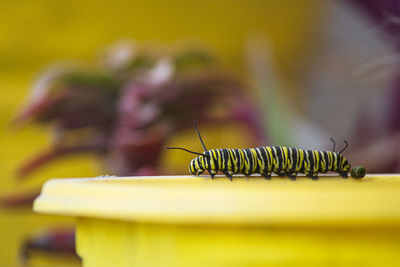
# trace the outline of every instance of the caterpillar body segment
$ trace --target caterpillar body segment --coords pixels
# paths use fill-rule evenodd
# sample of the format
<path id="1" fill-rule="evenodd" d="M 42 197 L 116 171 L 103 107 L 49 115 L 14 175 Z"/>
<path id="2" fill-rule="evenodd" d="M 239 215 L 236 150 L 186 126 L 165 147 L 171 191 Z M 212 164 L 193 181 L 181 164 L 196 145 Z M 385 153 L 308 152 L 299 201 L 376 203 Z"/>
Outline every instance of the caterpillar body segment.
<path id="1" fill-rule="evenodd" d="M 352 169 L 350 163 L 342 153 L 349 146 L 345 140 L 345 147 L 338 153 L 334 152 L 336 144 L 334 140 L 330 138 L 333 143 L 332 151 L 307 150 L 282 146 L 265 146 L 256 148 L 236 149 L 226 149 L 228 148 L 207 150 L 201 137 L 195 121 L 194 126 L 204 150 L 202 153 L 191 151 L 184 148 L 176 147 L 167 147 L 167 149 L 179 149 L 197 155 L 190 163 L 189 169 L 192 174 L 197 176 L 207 171 L 213 179 L 217 172 L 223 172 L 231 181 L 234 174 L 241 174 L 248 176 L 258 173 L 267 179 L 271 178 L 272 173 L 282 176 L 287 176 L 294 181 L 298 173 L 302 173 L 317 181 L 318 174 L 330 171 L 336 172 L 344 178 L 347 178 L 350 170 L 353 178 L 363 178 L 366 173 L 366 169 L 360 165 Z"/>
<path id="2" fill-rule="evenodd" d="M 341 154 L 335 152 L 329 151 L 306 150 L 294 148 L 278 146 L 267 146 L 263 147 L 242 149 L 216 149 L 205 151 L 203 155 L 199 155 L 192 160 L 190 164 L 190 172 L 194 175 L 199 175 L 207 171 L 213 178 L 217 172 L 221 172 L 231 179 L 233 174 L 242 174 L 248 176 L 258 173 L 269 179 L 272 173 L 282 176 L 287 176 L 292 179 L 295 179 L 298 173 L 302 173 L 314 179 L 318 179 L 318 173 L 325 173 L 329 171 L 337 172 L 344 178 L 348 176 L 351 166 L 346 158 Z"/>

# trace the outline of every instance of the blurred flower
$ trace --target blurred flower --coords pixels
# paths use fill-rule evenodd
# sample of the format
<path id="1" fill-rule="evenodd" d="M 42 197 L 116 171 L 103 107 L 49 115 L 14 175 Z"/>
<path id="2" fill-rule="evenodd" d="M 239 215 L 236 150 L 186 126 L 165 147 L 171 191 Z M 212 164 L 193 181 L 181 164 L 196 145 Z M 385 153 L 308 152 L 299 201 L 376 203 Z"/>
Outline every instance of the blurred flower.
<path id="1" fill-rule="evenodd" d="M 240 122 L 251 128 L 256 138 L 262 139 L 263 135 L 261 128 L 258 124 L 258 113 L 244 93 L 244 86 L 233 76 L 219 67 L 215 58 L 208 53 L 198 49 L 191 49 L 173 54 L 168 54 L 141 49 L 128 42 L 111 46 L 101 58 L 101 66 L 84 68 L 79 65 L 61 65 L 51 68 L 41 76 L 33 89 L 31 97 L 26 105 L 13 121 L 20 126 L 30 122 L 45 125 L 51 125 L 54 132 L 54 139 L 52 147 L 23 164 L 17 173 L 19 177 L 26 177 L 40 167 L 61 156 L 88 153 L 96 154 L 102 157 L 108 171 L 118 175 L 156 174 L 158 160 L 166 141 L 175 133 L 191 126 L 195 119 L 205 123 Z"/>

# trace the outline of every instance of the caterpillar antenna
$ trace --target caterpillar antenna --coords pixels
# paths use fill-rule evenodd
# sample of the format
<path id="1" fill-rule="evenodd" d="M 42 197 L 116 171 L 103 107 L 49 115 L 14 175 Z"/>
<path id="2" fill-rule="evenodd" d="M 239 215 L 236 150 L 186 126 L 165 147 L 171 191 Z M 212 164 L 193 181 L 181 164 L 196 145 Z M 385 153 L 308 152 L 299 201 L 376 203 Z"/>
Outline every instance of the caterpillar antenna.
<path id="1" fill-rule="evenodd" d="M 204 149 L 204 151 L 207 151 L 206 146 L 205 146 L 199 131 L 197 127 L 197 120 L 194 120 L 193 125 L 194 126 L 196 131 L 198 135 L 202 145 Z"/>
<path id="2" fill-rule="evenodd" d="M 347 141 L 345 140 L 344 139 L 345 146 L 339 153 L 339 154 L 343 154 L 341 153 L 344 152 L 347 148 L 349 145 Z"/>
<path id="3" fill-rule="evenodd" d="M 165 149 L 176 149 L 183 150 L 190 153 L 200 155 L 205 156 L 204 154 L 197 152 L 191 151 L 187 149 L 178 147 L 165 147 Z"/>
<path id="4" fill-rule="evenodd" d="M 332 142 L 333 143 L 332 152 L 336 152 L 335 151 L 336 142 L 335 141 L 331 136 L 330 139 Z"/>

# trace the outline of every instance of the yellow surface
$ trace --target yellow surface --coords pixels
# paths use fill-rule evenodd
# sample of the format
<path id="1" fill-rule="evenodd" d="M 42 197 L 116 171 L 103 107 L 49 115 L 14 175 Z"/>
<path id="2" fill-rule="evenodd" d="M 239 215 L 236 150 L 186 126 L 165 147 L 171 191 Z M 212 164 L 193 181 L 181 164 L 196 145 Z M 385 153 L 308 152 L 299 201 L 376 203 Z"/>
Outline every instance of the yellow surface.
<path id="1" fill-rule="evenodd" d="M 260 227 L 229 226 L 213 225 L 205 227 L 200 225 L 175 225 L 149 224 L 86 218 L 78 218 L 77 223 L 77 249 L 82 258 L 84 267 L 132 266 L 149 267 L 205 267 L 230 267 L 244 266 L 248 267 L 271 266 L 399 266 L 400 228 L 370 228 L 362 226 L 337 228 L 289 227 L 270 226 Z"/>
<path id="2" fill-rule="evenodd" d="M 35 201 L 34 211 L 42 213 L 67 215 L 77 217 L 77 250 L 85 266 L 258 266 L 277 265 L 282 266 L 317 265 L 378 266 L 399 265 L 398 252 L 400 248 L 400 175 L 369 175 L 363 179 L 344 179 L 334 176 L 321 177 L 317 182 L 305 177 L 298 177 L 297 181 L 291 181 L 287 178 L 273 177 L 271 181 L 258 177 L 237 177 L 232 182 L 221 176 L 213 180 L 205 177 L 177 176 L 151 177 L 115 177 L 51 180 L 44 185 L 41 196 Z"/>
<path id="3" fill-rule="evenodd" d="M 245 177 L 235 178 L 232 183 L 228 178 L 220 177 L 212 180 L 208 177 L 176 176 L 142 177 L 116 177 L 51 180 L 45 183 L 41 194 L 34 204 L 34 210 L 45 213 L 75 216 L 93 217 L 157 223 L 186 223 L 255 224 L 303 225 L 340 224 L 391 224 L 397 225 L 400 221 L 400 176 L 386 175 L 369 175 L 363 179 L 343 179 L 339 177 L 321 177 L 318 182 L 306 177 L 299 177 L 296 182 L 285 178 L 273 177 L 271 181 L 258 177 L 251 177 L 247 181 Z"/>

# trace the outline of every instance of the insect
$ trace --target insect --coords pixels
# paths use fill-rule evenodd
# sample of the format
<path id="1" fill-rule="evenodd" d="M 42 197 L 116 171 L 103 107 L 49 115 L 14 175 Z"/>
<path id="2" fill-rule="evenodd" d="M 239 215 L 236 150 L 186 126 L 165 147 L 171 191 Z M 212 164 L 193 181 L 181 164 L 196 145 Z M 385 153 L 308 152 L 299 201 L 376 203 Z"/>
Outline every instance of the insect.
<path id="1" fill-rule="evenodd" d="M 331 138 L 330 139 L 333 143 L 332 151 L 327 151 L 307 150 L 282 146 L 265 146 L 256 148 L 236 149 L 217 149 L 207 150 L 195 121 L 194 122 L 194 127 L 199 137 L 201 143 L 204 149 L 203 153 L 196 152 L 180 147 L 165 147 L 168 149 L 177 149 L 198 155 L 190 163 L 189 169 L 192 174 L 198 176 L 207 170 L 213 180 L 213 178 L 219 170 L 228 177 L 232 182 L 232 174 L 241 174 L 248 176 L 255 173 L 259 173 L 267 179 L 271 179 L 271 174 L 274 173 L 280 176 L 287 176 L 294 181 L 298 173 L 302 173 L 315 180 L 318 180 L 318 173 L 324 173 L 331 171 L 339 173 L 343 178 L 347 178 L 350 170 L 353 178 L 363 178 L 366 173 L 366 169 L 360 165 L 352 169 L 350 164 L 344 155 L 342 154 L 348 146 L 348 142 L 344 140 L 345 146 L 338 154 L 335 151 L 336 142 Z"/>

